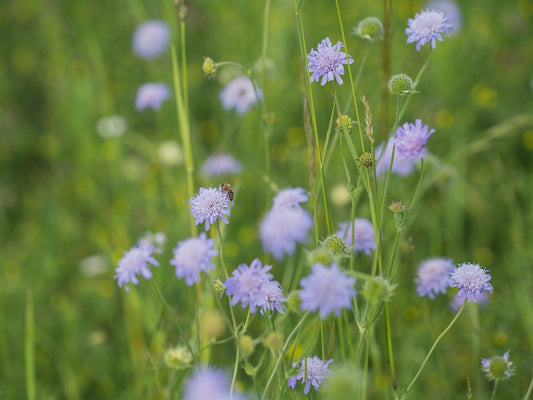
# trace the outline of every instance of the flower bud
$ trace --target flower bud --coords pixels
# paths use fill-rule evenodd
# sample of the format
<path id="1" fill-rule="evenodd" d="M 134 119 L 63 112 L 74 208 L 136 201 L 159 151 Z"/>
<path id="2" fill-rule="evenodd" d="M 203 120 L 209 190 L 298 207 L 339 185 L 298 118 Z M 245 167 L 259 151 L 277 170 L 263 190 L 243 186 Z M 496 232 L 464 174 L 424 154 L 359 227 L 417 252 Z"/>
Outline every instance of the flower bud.
<path id="1" fill-rule="evenodd" d="M 329 249 L 336 255 L 342 254 L 345 253 L 346 249 L 347 246 L 345 242 L 340 236 L 334 234 L 329 236 L 321 242 L 321 245 Z M 325 264 L 323 265 L 327 265 L 329 264 Z"/>
<path id="2" fill-rule="evenodd" d="M 187 347 L 180 345 L 166 351 L 163 356 L 165 364 L 170 368 L 179 370 L 187 368 L 191 365 L 192 361 L 192 356 Z"/>
<path id="3" fill-rule="evenodd" d="M 394 294 L 394 291 L 397 286 L 396 284 L 392 284 L 387 280 L 382 277 L 378 276 L 366 281 L 361 292 L 361 294 L 369 303 L 373 304 L 377 304 L 383 302 L 389 302 Z"/>
<path id="4" fill-rule="evenodd" d="M 482 370 L 486 375 L 489 380 L 498 380 L 503 379 L 505 380 L 511 378 L 515 371 L 514 366 L 512 361 L 509 361 L 509 350 L 502 356 L 496 356 L 489 358 L 483 358 L 481 362 L 482 366 Z"/>
<path id="5" fill-rule="evenodd" d="M 205 57 L 203 61 L 202 68 L 202 70 L 206 77 L 210 79 L 214 78 L 216 71 L 217 68 L 215 62 L 209 57 Z"/>
<path id="6" fill-rule="evenodd" d="M 396 202 L 392 202 L 388 207 L 388 208 L 393 214 L 397 231 L 401 231 L 405 228 L 407 221 L 406 208 L 405 206 L 402 202 L 398 201 Z"/>
<path id="7" fill-rule="evenodd" d="M 200 333 L 201 337 L 205 337 L 209 339 L 209 340 L 213 340 L 221 336 L 224 332 L 226 328 L 225 321 L 222 313 L 216 310 L 211 310 L 206 312 L 201 316 L 200 321 Z"/>
<path id="8" fill-rule="evenodd" d="M 337 118 L 336 122 L 337 128 L 337 132 L 340 134 L 350 134 L 352 130 L 353 121 L 352 120 L 349 116 L 345 115 L 341 115 L 341 116 Z"/>
<path id="9" fill-rule="evenodd" d="M 306 260 L 308 265 L 311 266 L 318 263 L 324 265 L 329 265 L 335 261 L 335 254 L 332 249 L 325 247 L 319 247 L 310 251 L 306 252 Z"/>
<path id="10" fill-rule="evenodd" d="M 367 168 L 371 168 L 373 165 L 375 160 L 374 159 L 371 153 L 367 152 L 363 152 L 360 156 L 358 160 L 357 160 L 360 166 L 360 167 Z"/>
<path id="11" fill-rule="evenodd" d="M 221 298 L 225 293 L 226 288 L 225 287 L 224 283 L 219 279 L 216 279 L 214 283 L 214 290 L 217 295 Z"/>
<path id="12" fill-rule="evenodd" d="M 412 78 L 405 74 L 398 74 L 391 77 L 388 84 L 389 92 L 396 95 L 405 95 L 412 92 L 416 92 L 415 89 L 417 83 L 413 82 Z"/>
<path id="13" fill-rule="evenodd" d="M 249 357 L 254 351 L 255 349 L 255 345 L 251 336 L 247 335 L 240 336 L 238 342 L 239 348 L 245 358 Z"/>
<path id="14" fill-rule="evenodd" d="M 359 22 L 357 26 L 352 29 L 352 34 L 366 40 L 373 41 L 381 40 L 383 38 L 384 30 L 382 22 L 376 17 L 371 16 L 365 18 Z"/>
<path id="15" fill-rule="evenodd" d="M 277 332 L 271 332 L 266 338 L 264 343 L 267 348 L 274 352 L 274 351 L 279 350 L 282 348 L 283 344 L 283 336 L 281 333 Z"/>

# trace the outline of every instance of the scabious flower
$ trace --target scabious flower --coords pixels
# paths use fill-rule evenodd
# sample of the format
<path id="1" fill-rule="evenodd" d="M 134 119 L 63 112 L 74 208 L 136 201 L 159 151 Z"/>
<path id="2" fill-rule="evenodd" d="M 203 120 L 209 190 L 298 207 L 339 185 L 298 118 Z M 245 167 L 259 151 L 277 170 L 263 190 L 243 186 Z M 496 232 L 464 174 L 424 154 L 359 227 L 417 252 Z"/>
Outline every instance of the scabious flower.
<path id="1" fill-rule="evenodd" d="M 218 218 L 225 223 L 229 223 L 225 216 L 230 214 L 230 211 L 229 207 L 230 201 L 226 193 L 225 193 L 219 188 L 208 187 L 208 188 L 201 187 L 198 194 L 190 200 L 191 208 L 191 213 L 195 219 L 195 224 L 197 225 L 203 222 L 205 223 L 205 230 L 209 230 L 210 225 L 215 223 Z"/>
<path id="2" fill-rule="evenodd" d="M 428 296 L 430 299 L 434 299 L 436 295 L 445 293 L 447 288 L 449 287 L 449 275 L 456 269 L 451 259 L 443 258 L 433 258 L 425 261 L 420 264 L 415 281 L 417 288 L 417 292 L 420 297 Z"/>
<path id="3" fill-rule="evenodd" d="M 429 130 L 428 125 L 422 125 L 422 121 L 419 119 L 415 119 L 415 124 L 409 123 L 405 123 L 400 127 L 397 128 L 395 136 L 392 140 L 396 147 L 395 157 L 402 159 L 417 159 L 422 158 L 425 154 L 425 150 L 424 146 L 429 138 L 435 131 L 434 129 Z"/>
<path id="4" fill-rule="evenodd" d="M 138 88 L 135 102 L 135 106 L 138 111 L 141 111 L 150 108 L 153 110 L 160 110 L 162 103 L 170 97 L 170 91 L 166 84 L 160 83 L 145 83 Z"/>
<path id="5" fill-rule="evenodd" d="M 184 395 L 183 400 L 230 400 L 231 394 L 229 381 L 224 373 L 217 369 L 206 367 L 202 367 L 194 372 L 193 376 L 186 381 L 184 387 Z M 245 400 L 248 398 L 238 393 L 233 393 L 233 400 Z"/>
<path id="6" fill-rule="evenodd" d="M 141 24 L 136 30 L 133 36 L 132 44 L 133 50 L 139 57 L 147 59 L 155 58 L 164 52 L 168 46 L 170 38 L 170 30 L 167 24 L 160 20 L 150 20 Z"/>
<path id="7" fill-rule="evenodd" d="M 215 266 L 212 261 L 213 257 L 219 253 L 214 249 L 215 239 L 207 239 L 205 232 L 202 232 L 198 237 L 189 239 L 179 242 L 173 251 L 174 256 L 169 263 L 175 267 L 175 274 L 180 279 L 184 278 L 189 287 L 200 280 L 200 272 L 207 273 L 215 268 Z"/>
<path id="8" fill-rule="evenodd" d="M 482 358 L 481 363 L 482 371 L 486 374 L 487 378 L 491 380 L 510 379 L 515 372 L 514 363 L 509 360 L 509 351 L 506 351 L 503 356 L 494 356 L 490 358 Z"/>
<path id="9" fill-rule="evenodd" d="M 450 287 L 457 287 L 459 290 L 457 296 L 464 296 L 467 300 L 471 300 L 476 303 L 480 301 L 480 296 L 485 293 L 493 291 L 493 286 L 489 283 L 491 276 L 487 270 L 483 269 L 480 265 L 467 262 L 459 265 L 457 269 L 450 274 Z"/>
<path id="10" fill-rule="evenodd" d="M 150 279 L 152 275 L 148 265 L 151 264 L 155 266 L 159 265 L 158 261 L 153 257 L 153 253 L 158 253 L 162 250 L 157 249 L 152 245 L 142 243 L 137 246 L 132 247 L 129 251 L 125 252 L 123 257 L 118 261 L 118 266 L 115 270 L 116 273 L 114 277 L 118 280 L 118 286 L 121 287 L 125 285 L 126 291 L 129 291 L 129 286 L 126 284 L 130 283 L 137 285 L 139 281 L 137 275 L 141 275 L 146 279 Z"/>
<path id="11" fill-rule="evenodd" d="M 308 62 L 308 67 L 311 74 L 310 82 L 317 81 L 322 77 L 320 84 L 324 86 L 326 82 L 336 80 L 340 86 L 343 82 L 341 75 L 344 75 L 344 65 L 353 63 L 354 61 L 352 57 L 341 51 L 341 49 L 344 45 L 339 41 L 333 46 L 328 36 L 317 45 L 317 51 L 313 48 L 307 56 Z"/>
<path id="12" fill-rule="evenodd" d="M 376 168 L 376 173 L 377 177 L 387 174 L 391 163 L 393 147 L 393 139 L 390 139 L 387 143 L 385 149 L 383 149 L 383 144 L 378 146 L 375 151 L 377 161 Z M 405 159 L 398 157 L 395 150 L 394 160 L 393 160 L 391 172 L 401 177 L 407 176 L 412 173 L 415 167 L 415 159 Z"/>
<path id="13" fill-rule="evenodd" d="M 273 200 L 273 204 L 272 209 L 287 208 L 294 208 L 292 207 L 300 208 L 300 203 L 308 201 L 309 195 L 304 189 L 299 187 L 293 188 L 288 188 L 278 191 Z"/>
<path id="14" fill-rule="evenodd" d="M 252 81 L 247 76 L 241 76 L 234 79 L 225 86 L 220 93 L 220 99 L 225 110 L 229 110 L 234 109 L 238 115 L 243 115 L 250 110 L 253 106 L 257 105 L 258 101 L 262 99 L 262 92 L 259 88 L 256 95 Z"/>
<path id="15" fill-rule="evenodd" d="M 362 218 L 354 218 L 353 240 L 352 237 L 352 225 L 348 222 L 339 223 L 339 230 L 335 233 L 344 240 L 349 246 L 353 246 L 354 255 L 358 252 L 362 252 L 369 256 L 372 250 L 376 250 L 376 245 L 373 225 L 369 220 Z"/>
<path id="16" fill-rule="evenodd" d="M 309 232 L 314 224 L 311 215 L 306 211 L 300 208 L 279 208 L 270 210 L 261 223 L 259 232 L 264 251 L 273 255 L 275 259 L 280 260 L 286 255 L 291 255 L 295 253 L 297 244 L 306 242 L 309 236 Z"/>
<path id="17" fill-rule="evenodd" d="M 305 384 L 303 393 L 307 395 L 312 385 L 318 392 L 321 382 L 332 374 L 329 369 L 329 365 L 333 362 L 333 358 L 326 361 L 321 360 L 316 356 L 312 357 L 308 357 L 300 361 L 300 369 L 297 375 L 289 378 L 288 381 L 288 386 L 294 389 L 298 380 L 299 381 Z M 297 367 L 299 362 L 293 363 L 293 367 Z"/>
<path id="18" fill-rule="evenodd" d="M 200 174 L 205 177 L 216 177 L 226 175 L 235 175 L 240 173 L 242 169 L 242 164 L 237 160 L 229 153 L 219 153 L 210 155 L 205 161 L 200 170 Z"/>
<path id="19" fill-rule="evenodd" d="M 425 8 L 430 9 L 439 10 L 443 12 L 447 17 L 449 22 L 452 26 L 450 33 L 452 35 L 457 34 L 460 30 L 462 26 L 462 13 L 460 8 L 458 4 L 451 0 L 434 0 L 427 3 Z"/>
<path id="20" fill-rule="evenodd" d="M 311 274 L 303 278 L 300 282 L 302 289 L 299 293 L 301 301 L 301 309 L 305 311 L 319 311 L 320 318 L 324 320 L 331 312 L 338 316 L 343 308 L 351 309 L 351 299 L 357 294 L 353 286 L 356 280 L 354 277 L 350 277 L 338 269 L 337 265 L 333 264 L 328 268 L 320 264 L 315 264 L 312 268 Z"/>
<path id="21" fill-rule="evenodd" d="M 282 289 L 280 283 L 274 280 L 271 280 L 262 285 L 261 292 L 264 301 L 260 311 L 263 316 L 267 309 L 272 313 L 275 309 L 280 313 L 284 313 L 286 309 L 285 305 L 283 303 L 287 301 L 287 298 L 283 294 Z"/>
<path id="22" fill-rule="evenodd" d="M 449 22 L 448 18 L 441 10 L 424 10 L 414 16 L 416 17 L 408 20 L 408 27 L 404 30 L 407 36 L 407 44 L 416 42 L 416 47 L 417 51 L 420 51 L 420 47 L 430 42 L 433 49 L 436 47 L 436 41 L 443 41 L 442 36 L 443 33 L 449 37 L 449 32 L 453 27 Z"/>

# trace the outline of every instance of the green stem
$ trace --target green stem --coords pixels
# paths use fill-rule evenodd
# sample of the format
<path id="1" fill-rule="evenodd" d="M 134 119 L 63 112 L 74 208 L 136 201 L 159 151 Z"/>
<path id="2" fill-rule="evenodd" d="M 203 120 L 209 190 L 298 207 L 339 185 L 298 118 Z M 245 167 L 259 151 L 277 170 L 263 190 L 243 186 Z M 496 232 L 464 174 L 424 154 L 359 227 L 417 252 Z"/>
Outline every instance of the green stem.
<path id="1" fill-rule="evenodd" d="M 230 389 L 230 400 L 234 399 L 233 398 L 233 393 L 237 374 L 238 370 L 239 358 L 240 354 L 239 353 L 239 348 L 238 341 L 236 344 L 236 352 L 235 363 L 232 378 Z M 237 337 L 236 340 L 237 341 Z"/>
<path id="2" fill-rule="evenodd" d="M 34 351 L 35 341 L 34 308 L 32 290 L 29 286 L 26 291 L 25 327 L 24 350 L 26 391 L 28 400 L 35 400 L 36 396 L 35 373 L 35 355 Z"/>
<path id="3" fill-rule="evenodd" d="M 421 168 L 419 180 L 414 194 L 411 203 L 407 212 L 408 218 L 411 214 L 411 212 L 416 201 L 420 190 L 421 184 L 423 180 L 424 170 L 424 159 L 421 159 Z"/>
<path id="4" fill-rule="evenodd" d="M 397 253 L 400 235 L 401 235 L 401 231 L 397 230 L 396 232 L 394 244 L 390 262 L 389 266 L 388 277 L 392 277 L 393 268 L 395 264 L 395 260 Z"/>
<path id="5" fill-rule="evenodd" d="M 493 389 L 491 397 L 491 400 L 494 400 L 495 398 L 496 393 L 499 381 L 497 378 L 494 383 Z"/>
<path id="6" fill-rule="evenodd" d="M 387 347 L 389 363 L 390 369 L 391 379 L 393 391 L 395 395 L 394 398 L 396 398 L 396 389 L 397 391 L 396 378 L 395 367 L 393 354 L 391 334 L 390 318 L 389 313 L 388 307 L 388 303 L 385 302 L 384 305 L 385 317 L 386 329 Z"/>
<path id="7" fill-rule="evenodd" d="M 525 395 L 524 396 L 523 400 L 528 400 L 530 396 L 533 391 L 533 378 L 532 378 L 529 385 L 528 389 Z"/>

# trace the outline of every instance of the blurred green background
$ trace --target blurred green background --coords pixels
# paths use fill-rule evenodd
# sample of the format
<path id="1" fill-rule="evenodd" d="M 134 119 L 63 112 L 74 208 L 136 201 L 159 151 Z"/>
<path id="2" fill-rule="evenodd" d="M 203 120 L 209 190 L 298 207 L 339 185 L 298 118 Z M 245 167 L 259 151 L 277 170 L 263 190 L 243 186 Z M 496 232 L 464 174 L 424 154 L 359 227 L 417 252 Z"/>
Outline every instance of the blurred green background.
<path id="1" fill-rule="evenodd" d="M 140 60 L 131 52 L 131 37 L 138 24 L 147 19 L 165 19 L 177 37 L 177 15 L 172 1 L 125 1 L 3 0 L 0 4 L 0 180 L 0 399 L 25 398 L 24 345 L 28 338 L 24 317 L 30 303 L 34 308 L 37 399 L 158 398 L 163 389 L 157 388 L 161 352 L 178 338 L 147 281 L 127 295 L 112 279 L 118 258 L 148 231 L 163 231 L 168 236 L 159 268 L 154 270 L 157 280 L 170 281 L 166 298 L 180 310 L 184 320 L 193 316 L 194 302 L 175 280 L 167 261 L 176 242 L 188 236 L 188 202 L 183 164 L 161 158 L 161 147 L 167 141 L 179 141 L 174 99 L 165 102 L 160 112 L 135 112 L 134 101 L 137 86 L 147 81 L 173 83 L 169 53 L 153 61 Z M 447 256 L 458 262 L 475 261 L 491 269 L 495 291 L 487 308 L 471 311 L 443 342 L 441 355 L 417 386 L 418 395 L 433 393 L 430 398 L 464 398 L 466 377 L 471 375 L 474 393 L 485 393 L 489 386 L 479 378 L 479 357 L 510 352 L 519 372 L 510 384 L 500 386 L 501 398 L 517 398 L 525 392 L 533 371 L 533 236 L 533 2 L 527 1 L 472 0 L 460 2 L 464 21 L 459 34 L 438 44 L 404 119 L 421 118 L 438 132 L 429 141 L 429 150 L 434 156 L 418 218 L 401 242 L 400 287 L 391 309 L 398 366 L 409 380 L 431 342 L 426 329 L 431 325 L 435 335 L 451 315 L 445 300 L 438 300 L 439 313 L 429 312 L 435 306 L 416 297 L 413 280 L 417 263 L 431 256 Z M 246 262 L 262 252 L 256 234 L 258 222 L 270 204 L 261 176 L 263 168 L 263 141 L 256 109 L 242 118 L 222 110 L 218 97 L 224 76 L 208 81 L 199 69 L 204 55 L 219 61 L 237 61 L 250 68 L 261 52 L 263 2 L 234 0 L 219 2 L 201 0 L 187 3 L 187 52 L 193 149 L 197 168 L 212 151 L 229 150 L 243 163 L 245 172 L 236 180 L 238 207 L 233 208 L 225 252 L 230 263 Z M 302 84 L 293 3 L 287 0 L 273 0 L 270 17 L 268 54 L 276 68 L 266 76 L 264 91 L 267 110 L 275 115 L 272 143 L 272 178 L 281 188 L 289 185 L 308 187 L 307 147 L 302 122 Z M 415 76 L 428 53 L 405 44 L 405 22 L 425 5 L 419 1 L 394 1 L 391 71 Z M 303 12 L 308 50 L 325 37 L 341 41 L 334 2 L 304 1 Z M 387 135 L 378 129 L 380 86 L 380 44 L 371 47 L 359 90 L 370 99 L 378 143 Z M 368 15 L 382 16 L 382 2 L 339 1 L 347 29 Z M 97 134 L 97 120 L 115 114 L 127 120 L 127 131 L 122 137 L 106 139 Z M 331 108 L 331 95 L 314 84 L 319 129 L 326 130 Z M 407 201 L 418 178 L 412 175 L 405 186 L 396 178 L 390 196 Z M 351 35 L 346 46 L 357 62 L 367 45 Z M 349 206 L 339 200 L 333 207 L 335 223 L 348 219 Z M 331 186 L 344 183 L 340 166 L 332 166 L 327 179 Z M 82 260 L 94 255 L 100 269 L 84 270 Z M 385 369 L 372 382 L 378 392 L 387 376 Z M 436 366 L 453 365 L 456 358 L 461 368 L 443 371 Z M 222 183 L 197 179 L 197 186 Z M 364 203 L 359 213 L 368 214 Z"/>

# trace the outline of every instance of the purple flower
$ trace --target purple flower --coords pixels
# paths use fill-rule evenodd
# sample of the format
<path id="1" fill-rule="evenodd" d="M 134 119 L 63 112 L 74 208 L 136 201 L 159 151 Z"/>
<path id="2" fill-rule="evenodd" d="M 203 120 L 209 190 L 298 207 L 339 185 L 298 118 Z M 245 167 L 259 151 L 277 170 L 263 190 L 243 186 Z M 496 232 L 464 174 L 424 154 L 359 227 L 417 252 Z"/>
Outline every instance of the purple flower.
<path id="1" fill-rule="evenodd" d="M 214 239 L 207 239 L 205 232 L 202 232 L 198 237 L 179 242 L 173 251 L 174 256 L 169 263 L 175 267 L 175 273 L 178 278 L 184 278 L 187 285 L 190 286 L 199 281 L 201 272 L 207 273 L 215 268 L 212 259 L 219 252 L 213 248 L 215 243 Z"/>
<path id="2" fill-rule="evenodd" d="M 272 209 L 287 208 L 295 207 L 300 208 L 299 202 L 300 203 L 308 201 L 309 195 L 304 189 L 299 187 L 293 188 L 289 188 L 291 187 L 278 191 L 276 195 L 273 200 L 273 205 Z"/>
<path id="3" fill-rule="evenodd" d="M 280 313 L 284 313 L 286 308 L 283 303 L 287 301 L 287 298 L 283 294 L 281 286 L 279 282 L 272 280 L 267 282 L 262 286 L 261 291 L 262 296 L 264 301 L 261 307 L 260 311 L 263 316 L 267 309 L 272 313 L 275 309 Z"/>
<path id="4" fill-rule="evenodd" d="M 428 296 L 430 299 L 434 299 L 436 295 L 445 293 L 449 285 L 449 275 L 456 269 L 451 259 L 443 258 L 433 258 L 427 260 L 420 264 L 415 282 L 417 287 L 417 292 L 420 297 Z"/>
<path id="5" fill-rule="evenodd" d="M 367 255 L 370 255 L 372 250 L 376 250 L 376 245 L 373 225 L 369 220 L 362 218 L 355 218 L 353 230 L 354 236 L 352 240 L 352 225 L 348 222 L 339 223 L 339 230 L 335 233 L 344 240 L 349 246 L 353 246 L 354 255 L 358 252 L 363 252 Z"/>
<path id="6" fill-rule="evenodd" d="M 327 37 L 317 45 L 317 50 L 311 49 L 310 53 L 307 55 L 309 72 L 312 74 L 309 82 L 318 81 L 321 76 L 322 78 L 320 85 L 324 86 L 326 82 L 336 80 L 340 86 L 343 82 L 341 75 L 344 75 L 344 64 L 351 64 L 354 62 L 353 58 L 340 50 L 344 46 L 342 42 L 338 41 L 333 47 L 330 39 Z"/>
<path id="7" fill-rule="evenodd" d="M 350 277 L 343 272 L 339 270 L 336 264 L 332 264 L 330 269 L 320 264 L 314 264 L 312 268 L 311 274 L 301 279 L 300 283 L 302 290 L 298 293 L 301 300 L 301 309 L 305 311 L 319 311 L 319 316 L 323 321 L 330 313 L 334 313 L 337 317 L 340 313 L 342 308 L 351 308 L 351 300 L 357 294 L 353 286 L 356 280 L 354 277 Z"/>
<path id="8" fill-rule="evenodd" d="M 465 299 L 467 300 L 467 304 L 468 303 L 474 302 L 472 300 L 468 299 L 467 299 L 465 295 L 457 296 L 459 295 L 455 296 L 454 296 L 450 302 L 450 308 L 455 312 L 459 311 L 462 307 L 464 303 Z M 484 292 L 477 296 L 476 301 L 476 303 L 480 304 L 482 306 L 486 306 L 488 302 L 489 298 L 487 294 L 487 293 Z"/>
<path id="9" fill-rule="evenodd" d="M 426 3 L 426 8 L 429 9 L 440 10 L 445 14 L 448 19 L 448 21 L 452 26 L 450 33 L 451 35 L 457 34 L 460 30 L 462 26 L 462 13 L 460 8 L 458 4 L 451 0 L 434 0 Z"/>
<path id="10" fill-rule="evenodd" d="M 133 51 L 141 58 L 150 59 L 157 57 L 165 51 L 168 46 L 170 37 L 170 30 L 167 24 L 160 20 L 150 20 L 141 24 L 135 31 L 132 42 Z"/>
<path id="11" fill-rule="evenodd" d="M 249 111 L 254 106 L 258 103 L 258 99 L 262 100 L 262 93 L 260 89 L 257 89 L 257 97 L 256 95 L 252 81 L 246 76 L 241 76 L 234 79 L 225 86 L 220 93 L 220 99 L 225 110 L 229 110 L 234 109 L 238 115 L 242 115 Z"/>
<path id="12" fill-rule="evenodd" d="M 494 356 L 490 358 L 482 358 L 481 363 L 482 370 L 486 375 L 489 380 L 510 379 L 515 372 L 514 363 L 509 360 L 509 351 L 506 351 L 503 356 Z"/>
<path id="13" fill-rule="evenodd" d="M 493 286 L 489 283 L 491 276 L 487 271 L 477 264 L 470 263 L 466 263 L 460 264 L 458 268 L 450 274 L 450 287 L 457 287 L 459 290 L 457 296 L 464 296 L 467 300 L 471 300 L 476 303 L 480 301 L 482 294 L 493 291 Z"/>
<path id="14" fill-rule="evenodd" d="M 305 385 L 303 394 L 307 394 L 309 392 L 311 385 L 318 391 L 319 387 L 323 380 L 331 375 L 331 372 L 328 367 L 333 361 L 333 358 L 326 361 L 321 360 L 316 356 L 308 357 L 300 361 L 300 369 L 297 375 L 288 379 L 288 386 L 294 389 L 298 380 Z M 299 362 L 293 363 L 293 367 L 297 367 Z"/>
<path id="15" fill-rule="evenodd" d="M 242 168 L 241 163 L 234 158 L 231 154 L 223 153 L 210 155 L 205 161 L 200 171 L 201 175 L 207 177 L 216 177 L 224 175 L 235 175 L 240 173 Z"/>
<path id="16" fill-rule="evenodd" d="M 297 244 L 306 242 L 308 240 L 309 232 L 313 225 L 313 220 L 308 212 L 300 208 L 280 208 L 270 210 L 263 220 L 260 227 L 260 237 L 264 251 L 273 255 L 275 259 L 280 260 L 286 255 L 291 255 L 295 253 Z"/>
<path id="17" fill-rule="evenodd" d="M 435 131 L 434 129 L 429 130 L 428 125 L 422 125 L 422 121 L 419 119 L 415 119 L 415 124 L 409 123 L 405 123 L 400 127 L 397 128 L 395 137 L 392 140 L 396 147 L 395 159 L 397 157 L 405 160 L 422 158 L 425 154 L 425 150 L 424 146 L 429 138 Z"/>
<path id="18" fill-rule="evenodd" d="M 433 49 L 436 47 L 436 40 L 443 41 L 442 36 L 443 33 L 449 37 L 449 31 L 454 27 L 449 22 L 448 18 L 441 10 L 425 10 L 415 15 L 415 19 L 408 19 L 408 27 L 404 30 L 407 36 L 407 44 L 415 42 L 417 51 L 420 51 L 420 47 L 430 42 Z"/>
<path id="19" fill-rule="evenodd" d="M 248 398 L 241 394 L 235 393 L 231 396 L 229 380 L 224 373 L 216 369 L 208 367 L 202 367 L 194 372 L 193 376 L 186 381 L 184 387 L 184 395 L 183 400 L 230 400 L 231 397 L 234 400 L 247 400 Z"/>
<path id="20" fill-rule="evenodd" d="M 154 110 L 159 110 L 163 101 L 167 100 L 170 96 L 170 90 L 165 84 L 161 83 L 145 83 L 138 88 L 135 102 L 135 106 L 138 111 L 141 111 L 147 108 L 150 108 Z"/>
<path id="21" fill-rule="evenodd" d="M 139 281 L 138 280 L 137 275 L 141 275 L 146 279 L 150 279 L 152 276 L 148 263 L 158 267 L 159 264 L 152 255 L 152 253 L 158 253 L 162 250 L 156 249 L 153 245 L 145 244 L 140 244 L 137 246 L 132 247 L 129 251 L 125 252 L 123 257 L 118 262 L 118 266 L 115 270 L 116 273 L 114 277 L 118 280 L 118 286 L 121 287 L 126 283 L 125 290 L 129 292 L 129 287 L 127 284 L 130 283 L 137 285 Z"/>
<path id="22" fill-rule="evenodd" d="M 214 223 L 219 219 L 226 223 L 230 223 L 224 216 L 230 214 L 230 210 L 229 207 L 230 201 L 226 193 L 222 192 L 219 188 L 207 188 L 201 187 L 198 194 L 190 200 L 191 208 L 191 214 L 194 216 L 196 225 L 205 222 L 205 230 L 209 230 L 210 225 Z"/>
<path id="23" fill-rule="evenodd" d="M 393 139 L 390 139 L 387 143 L 384 151 L 383 148 L 383 144 L 377 147 L 375 151 L 375 156 L 378 161 L 376 165 L 376 173 L 378 177 L 382 175 L 387 173 L 389 169 L 392 157 L 393 143 Z M 395 150 L 395 154 L 392 167 L 391 172 L 396 174 L 402 177 L 409 175 L 414 169 L 416 160 L 412 159 L 403 159 L 398 157 Z"/>

